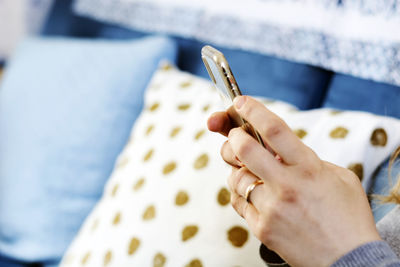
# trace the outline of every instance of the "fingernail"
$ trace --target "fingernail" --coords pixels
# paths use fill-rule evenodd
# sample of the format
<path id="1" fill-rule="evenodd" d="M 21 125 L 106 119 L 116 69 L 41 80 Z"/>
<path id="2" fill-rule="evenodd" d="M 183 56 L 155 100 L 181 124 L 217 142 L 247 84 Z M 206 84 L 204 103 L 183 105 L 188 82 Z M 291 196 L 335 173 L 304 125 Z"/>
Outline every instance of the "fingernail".
<path id="1" fill-rule="evenodd" d="M 246 101 L 246 97 L 244 96 L 237 96 L 234 100 L 234 104 L 237 109 L 239 109 L 243 106 Z"/>

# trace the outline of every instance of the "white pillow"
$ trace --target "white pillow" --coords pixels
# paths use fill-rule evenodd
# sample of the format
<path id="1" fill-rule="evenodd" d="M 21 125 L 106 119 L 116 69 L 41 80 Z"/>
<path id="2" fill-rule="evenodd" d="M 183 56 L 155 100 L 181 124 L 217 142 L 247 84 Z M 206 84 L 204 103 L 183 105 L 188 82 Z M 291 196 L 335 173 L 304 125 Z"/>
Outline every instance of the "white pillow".
<path id="1" fill-rule="evenodd" d="M 64 257 L 61 266 L 192 266 L 266 266 L 258 255 L 259 243 L 251 234 L 242 220 L 229 204 L 229 193 L 226 187 L 226 179 L 231 169 L 223 162 L 219 154 L 220 147 L 226 138 L 206 131 L 206 121 L 211 112 L 223 109 L 219 95 L 209 82 L 178 70 L 167 64 L 162 66 L 155 74 L 145 96 L 145 108 L 133 128 L 130 140 L 119 157 L 112 175 L 97 206 L 88 217 Z M 289 104 L 264 100 L 270 109 L 280 114 L 288 123 L 322 158 L 344 166 L 354 165 L 358 171 L 363 170 L 365 185 L 373 171 L 399 142 L 400 123 L 396 120 L 359 112 L 347 112 L 337 113 L 327 109 L 300 112 Z M 371 140 L 371 134 L 375 128 L 383 128 L 385 132 L 379 131 Z"/>

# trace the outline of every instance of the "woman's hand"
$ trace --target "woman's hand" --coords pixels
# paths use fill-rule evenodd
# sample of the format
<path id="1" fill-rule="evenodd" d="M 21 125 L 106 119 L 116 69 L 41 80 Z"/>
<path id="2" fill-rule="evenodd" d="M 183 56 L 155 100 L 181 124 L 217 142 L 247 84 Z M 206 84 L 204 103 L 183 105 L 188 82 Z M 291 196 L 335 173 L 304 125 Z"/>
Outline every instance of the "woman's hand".
<path id="1" fill-rule="evenodd" d="M 208 126 L 211 131 L 218 132 L 228 137 L 221 150 L 222 158 L 232 166 L 232 173 L 227 180 L 232 193 L 231 202 L 236 211 L 246 220 L 252 232 L 268 247 L 276 252 L 292 266 L 328 266 L 345 254 L 355 248 L 370 241 L 380 240 L 367 199 L 358 177 L 350 171 L 319 159 L 317 155 L 299 139 L 283 121 L 257 101 L 250 97 L 242 96 L 235 99 L 234 106 L 237 113 L 246 120 L 260 133 L 264 142 L 279 156 L 279 160 L 241 128 L 233 128 L 228 112 L 218 112 L 209 117 Z M 264 183 L 255 187 L 250 196 L 250 203 L 244 197 L 246 188 L 258 179 L 262 179 Z"/>

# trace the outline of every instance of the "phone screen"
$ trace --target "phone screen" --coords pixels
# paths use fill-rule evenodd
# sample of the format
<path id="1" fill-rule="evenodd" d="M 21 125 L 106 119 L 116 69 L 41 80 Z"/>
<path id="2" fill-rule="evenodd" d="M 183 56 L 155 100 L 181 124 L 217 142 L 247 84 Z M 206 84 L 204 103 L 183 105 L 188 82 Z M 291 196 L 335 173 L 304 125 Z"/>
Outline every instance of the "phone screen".
<path id="1" fill-rule="evenodd" d="M 220 72 L 214 60 L 211 59 L 207 57 L 203 57 L 204 62 L 205 61 L 207 69 L 211 78 L 212 78 L 214 84 L 221 96 L 226 107 L 232 105 L 232 101 L 234 97 L 228 94 L 232 91 L 232 88 L 228 88 L 227 84 L 224 81 L 222 77 L 225 76 L 226 80 L 228 80 L 228 78 L 226 74 Z"/>

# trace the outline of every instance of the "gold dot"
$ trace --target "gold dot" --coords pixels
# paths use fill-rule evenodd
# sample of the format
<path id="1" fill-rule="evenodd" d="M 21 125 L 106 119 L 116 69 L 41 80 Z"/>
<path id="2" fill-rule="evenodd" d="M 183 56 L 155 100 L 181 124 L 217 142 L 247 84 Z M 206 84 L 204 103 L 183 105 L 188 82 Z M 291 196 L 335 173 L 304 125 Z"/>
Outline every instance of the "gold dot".
<path id="1" fill-rule="evenodd" d="M 148 221 L 146 220 L 151 220 L 155 218 L 156 212 L 155 207 L 153 205 L 149 205 L 151 206 L 147 207 L 143 214 L 142 219 Z"/>
<path id="2" fill-rule="evenodd" d="M 153 263 L 153 267 L 163 267 L 165 264 L 167 259 L 166 258 L 162 253 L 158 253 L 154 256 Z"/>
<path id="3" fill-rule="evenodd" d="M 203 128 L 203 130 L 198 131 L 195 136 L 195 140 L 199 140 L 205 133 L 206 132 Z"/>
<path id="4" fill-rule="evenodd" d="M 202 262 L 198 259 L 193 259 L 191 262 L 184 266 L 187 267 L 203 267 Z"/>
<path id="5" fill-rule="evenodd" d="M 388 139 L 386 131 L 382 128 L 378 128 L 374 130 L 370 138 L 370 143 L 374 146 L 380 146 L 384 147 L 387 143 L 387 139 Z"/>
<path id="6" fill-rule="evenodd" d="M 88 252 L 82 257 L 81 262 L 81 264 L 84 265 L 89 261 L 91 254 L 92 253 Z"/>
<path id="7" fill-rule="evenodd" d="M 116 168 L 118 169 L 122 168 L 128 164 L 129 160 L 129 158 L 124 156 L 125 157 L 123 157 L 118 160 Z"/>
<path id="8" fill-rule="evenodd" d="M 112 258 L 112 253 L 109 249 L 109 252 L 108 250 L 104 257 L 104 266 L 107 266 L 110 262 Z"/>
<path id="9" fill-rule="evenodd" d="M 217 199 L 219 204 L 222 206 L 224 206 L 230 203 L 230 201 L 231 195 L 229 191 L 225 187 L 221 189 L 220 188 Z"/>
<path id="10" fill-rule="evenodd" d="M 134 184 L 133 189 L 135 191 L 137 191 L 141 189 L 145 182 L 145 180 L 143 177 L 141 178 Z"/>
<path id="11" fill-rule="evenodd" d="M 301 139 L 305 137 L 307 134 L 307 132 L 305 130 L 301 129 L 295 129 L 293 132 Z"/>
<path id="12" fill-rule="evenodd" d="M 348 166 L 348 169 L 352 171 L 357 175 L 360 180 L 361 181 L 362 181 L 364 172 L 363 167 L 364 166 L 360 163 L 353 163 Z"/>
<path id="13" fill-rule="evenodd" d="M 248 231 L 243 228 L 239 226 L 233 226 L 228 232 L 228 239 L 233 246 L 238 247 L 242 247 L 246 242 L 248 238 Z"/>
<path id="14" fill-rule="evenodd" d="M 184 228 L 182 231 L 182 241 L 187 241 L 187 240 L 192 238 L 196 235 L 198 231 L 198 227 L 194 225 L 190 225 L 185 227 Z"/>
<path id="15" fill-rule="evenodd" d="M 171 130 L 170 135 L 171 139 L 172 138 L 178 135 L 181 130 L 181 127 L 177 126 L 178 127 L 175 127 Z"/>
<path id="16" fill-rule="evenodd" d="M 207 112 L 209 110 L 210 106 L 208 103 L 207 105 L 203 106 L 202 110 L 205 112 Z"/>
<path id="17" fill-rule="evenodd" d="M 121 219 L 121 215 L 120 212 L 117 212 L 113 219 L 113 220 L 112 224 L 115 225 L 119 224 Z"/>
<path id="18" fill-rule="evenodd" d="M 346 128 L 342 127 L 337 127 L 330 132 L 330 137 L 335 139 L 344 138 L 346 137 L 349 131 Z"/>
<path id="19" fill-rule="evenodd" d="M 154 149 L 150 149 L 145 155 L 143 158 L 143 162 L 144 160 L 145 162 L 150 160 L 154 152 Z"/>
<path id="20" fill-rule="evenodd" d="M 195 160 L 194 164 L 194 168 L 197 169 L 201 169 L 206 167 L 208 163 L 209 158 L 207 154 L 203 154 L 201 155 Z"/>
<path id="21" fill-rule="evenodd" d="M 149 108 L 149 111 L 154 112 L 155 111 L 159 108 L 160 104 L 157 102 L 153 103 Z"/>
<path id="22" fill-rule="evenodd" d="M 95 231 L 97 229 L 99 222 L 99 220 L 97 219 L 93 221 L 93 223 L 91 227 L 91 231 Z"/>
<path id="23" fill-rule="evenodd" d="M 129 244 L 128 253 L 130 255 L 132 255 L 136 252 L 140 245 L 140 240 L 136 238 L 132 238 Z"/>
<path id="24" fill-rule="evenodd" d="M 178 110 L 184 111 L 188 110 L 191 106 L 190 104 L 181 104 L 179 105 L 178 106 Z"/>
<path id="25" fill-rule="evenodd" d="M 262 99 L 261 101 L 264 105 L 268 105 L 274 103 L 275 101 L 276 100 L 268 99 Z"/>
<path id="26" fill-rule="evenodd" d="M 166 164 L 163 169 L 163 174 L 166 175 L 170 174 L 170 173 L 176 169 L 176 164 L 175 162 L 171 162 L 167 164 Z"/>
<path id="27" fill-rule="evenodd" d="M 180 87 L 184 89 L 185 89 L 191 86 L 192 84 L 192 82 L 191 81 L 188 81 L 180 83 Z"/>
<path id="28" fill-rule="evenodd" d="M 154 125 L 149 125 L 146 129 L 145 134 L 146 136 L 150 135 L 150 134 L 153 130 L 154 129 Z"/>
<path id="29" fill-rule="evenodd" d="M 176 196 L 175 199 L 175 204 L 178 206 L 182 206 L 186 204 L 189 200 L 189 195 L 184 191 L 179 191 Z"/>
<path id="30" fill-rule="evenodd" d="M 111 195 L 113 197 L 115 197 L 117 193 L 119 186 L 119 184 L 115 184 L 112 190 Z"/>
<path id="31" fill-rule="evenodd" d="M 171 64 L 167 63 L 163 63 L 160 67 L 160 69 L 164 71 L 168 71 L 174 68 L 173 67 Z"/>
<path id="32" fill-rule="evenodd" d="M 333 115 L 338 115 L 339 114 L 343 112 L 339 110 L 331 110 L 330 114 Z"/>

